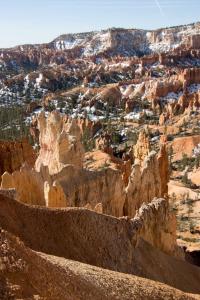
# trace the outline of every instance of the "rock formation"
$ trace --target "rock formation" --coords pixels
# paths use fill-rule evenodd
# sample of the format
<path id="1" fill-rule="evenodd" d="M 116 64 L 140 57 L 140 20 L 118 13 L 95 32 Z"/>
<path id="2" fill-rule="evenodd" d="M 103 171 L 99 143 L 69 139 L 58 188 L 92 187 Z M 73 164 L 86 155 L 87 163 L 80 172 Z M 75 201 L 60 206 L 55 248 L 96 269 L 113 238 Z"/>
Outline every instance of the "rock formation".
<path id="1" fill-rule="evenodd" d="M 44 187 L 43 180 L 41 174 L 37 172 L 33 169 L 31 169 L 26 165 L 25 165 L 18 171 L 16 171 L 11 174 L 7 172 L 6 172 L 2 175 L 2 179 L 1 188 L 4 189 L 13 189 L 17 192 L 15 198 L 19 201 L 29 204 L 36 205 L 45 205 L 44 194 Z"/>
<path id="2" fill-rule="evenodd" d="M 167 194 L 168 172 L 167 154 L 164 145 L 158 154 L 150 151 L 149 141 L 144 132 L 140 133 L 136 146 L 134 147 L 132 160 L 135 160 L 131 170 L 131 160 L 116 160 L 108 150 L 101 149 L 108 153 L 108 160 L 112 161 L 112 166 L 104 160 L 97 168 L 94 163 L 92 168 L 83 165 L 84 155 L 83 148 L 81 144 L 81 134 L 80 127 L 76 121 L 64 118 L 56 112 L 52 112 L 46 119 L 43 113 L 40 115 L 38 120 L 40 148 L 39 155 L 36 161 L 35 166 L 32 170 L 26 166 L 10 175 L 6 172 L 2 177 L 2 189 L 9 188 L 16 189 L 16 198 L 22 202 L 31 204 L 42 205 L 49 207 L 62 207 L 73 206 L 82 207 L 88 205 L 94 210 L 97 204 L 101 204 L 103 213 L 119 217 L 126 215 L 133 217 L 142 203 L 148 203 L 155 197 L 162 197 Z M 94 152 L 92 160 L 97 162 L 105 155 L 100 151 Z"/>
<path id="3" fill-rule="evenodd" d="M 137 143 L 134 147 L 133 150 L 133 157 L 141 163 L 143 163 L 144 159 L 149 155 L 150 151 L 150 147 L 149 140 L 145 132 L 146 131 L 141 131 L 138 138 Z"/>
<path id="4" fill-rule="evenodd" d="M 35 164 L 35 169 L 39 172 L 42 165 L 44 166 L 48 166 L 49 172 L 51 175 L 55 174 L 59 172 L 67 165 L 71 164 L 78 168 L 82 168 L 83 154 L 83 150 L 82 146 L 80 142 L 80 129 L 76 123 L 76 121 L 66 122 L 65 123 L 65 119 L 61 118 L 60 114 L 56 112 L 52 112 L 46 119 L 43 113 L 39 115 L 38 122 L 38 126 L 40 133 L 39 139 L 40 145 L 40 152 Z"/>
<path id="5" fill-rule="evenodd" d="M 141 238 L 153 246 L 168 254 L 175 256 L 182 259 L 182 253 L 178 248 L 176 244 L 176 227 L 175 216 L 169 212 L 169 207 L 168 202 L 164 199 L 155 199 L 148 205 L 144 204 L 133 219 L 125 217 L 119 218 L 97 213 L 88 209 L 80 208 L 68 208 L 64 210 L 50 210 L 26 205 L 0 194 L 0 202 L 1 206 L 0 217 L 0 226 L 18 236 L 28 245 L 32 247 L 32 249 L 75 260 L 110 269 L 130 273 L 134 273 L 133 265 L 134 263 L 132 255 Z M 3 215 L 11 215 L 13 219 L 3 217 Z M 26 227 L 21 230 L 22 224 L 26 224 Z M 101 237 L 97 234 L 101 231 Z M 40 232 L 39 227 L 44 229 Z M 120 258 L 120 253 L 124 256 Z M 52 226 L 53 231 L 49 230 Z M 36 236 L 40 233 L 41 237 Z M 62 243 L 58 242 L 61 238 Z M 44 224 L 48 224 L 47 228 Z M 78 247 L 76 246 L 78 240 Z M 58 214 L 54 213 L 58 211 Z"/>
<path id="6" fill-rule="evenodd" d="M 151 151 L 148 156 L 147 155 L 142 163 L 137 159 L 132 167 L 131 175 L 130 176 L 128 185 L 126 189 L 126 198 L 124 210 L 125 210 L 125 215 L 134 216 L 137 209 L 139 209 L 142 203 L 146 203 L 150 202 L 155 197 L 163 197 L 167 194 L 168 172 L 168 157 L 165 146 L 164 144 L 159 151 L 158 155 L 155 151 Z"/>
<path id="7" fill-rule="evenodd" d="M 108 109 L 110 108 L 108 107 L 116 107 L 120 106 L 122 96 L 120 90 L 118 86 L 111 86 L 103 89 L 98 95 L 91 99 L 91 101 L 90 105 L 94 104 L 97 101 L 101 101 L 107 105 Z"/>
<path id="8" fill-rule="evenodd" d="M 12 172 L 19 170 L 23 163 L 25 162 L 31 167 L 33 166 L 36 158 L 33 148 L 30 146 L 28 142 L 24 140 L 23 142 L 0 141 L 0 175 L 2 175 L 5 171 Z"/>
<path id="9" fill-rule="evenodd" d="M 80 128 L 75 120 L 66 119 L 61 117 L 58 113 L 52 112 L 47 119 L 42 113 L 39 117 L 38 124 L 40 132 L 39 140 L 40 142 L 40 148 L 39 155 L 36 161 L 35 166 L 32 170 L 26 166 L 19 171 L 15 172 L 11 175 L 7 173 L 3 175 L 1 189 L 12 188 L 16 189 L 16 196 L 21 202 L 38 205 L 45 205 L 49 207 L 84 206 L 89 203 L 94 210 L 97 204 L 101 203 L 103 212 L 109 214 L 117 216 L 123 216 L 123 208 L 125 197 L 125 190 L 121 172 L 117 169 L 102 166 L 101 169 L 92 171 L 83 168 L 83 148 L 80 140 L 81 136 Z"/>
<path id="10" fill-rule="evenodd" d="M 198 135 L 193 135 L 195 136 L 181 137 L 175 138 L 173 142 L 169 144 L 172 146 L 173 152 L 173 159 L 174 161 L 183 159 L 182 158 L 185 153 L 188 157 L 192 157 L 194 149 L 200 142 L 200 136 Z"/>
<path id="11" fill-rule="evenodd" d="M 190 295 L 161 283 L 135 276 L 112 271 L 69 260 L 42 253 L 33 251 L 12 235 L 2 229 L 0 232 L 1 267 L 0 274 L 1 285 L 0 294 L 1 299 L 4 300 L 15 298 L 26 299 L 28 294 L 30 299 L 36 298 L 39 300 L 48 299 L 57 300 L 61 299 L 66 300 L 71 300 L 76 299 L 85 300 L 85 296 L 89 300 L 111 299 L 115 300 L 119 298 L 123 300 L 134 299 L 143 300 L 144 298 L 148 300 L 152 299 L 156 300 L 170 298 L 177 300 L 183 299 L 188 300 L 199 299 L 194 295 Z"/>
<path id="12" fill-rule="evenodd" d="M 52 185 L 51 185 L 46 181 L 44 184 L 44 193 L 45 203 L 47 207 L 66 207 L 68 206 L 68 202 L 66 198 L 66 196 L 63 190 L 63 189 L 59 183 L 60 182 L 54 181 Z"/>
<path id="13" fill-rule="evenodd" d="M 36 160 L 33 149 L 25 142 L 0 142 L 0 299 L 36 299 L 40 300 L 109 299 L 199 299 L 200 289 L 200 272 L 198 267 L 188 263 L 199 264 L 197 251 L 190 256 L 189 251 L 199 250 L 199 204 L 198 199 L 200 155 L 199 123 L 200 95 L 200 23 L 149 31 L 145 30 L 114 28 L 97 32 L 62 35 L 50 43 L 38 45 L 24 45 L 0 51 L 0 101 L 2 126 L 0 130 L 0 137 L 20 135 L 31 121 L 30 133 L 33 138 L 34 149 L 39 150 Z M 189 156 L 181 161 L 184 152 Z"/>

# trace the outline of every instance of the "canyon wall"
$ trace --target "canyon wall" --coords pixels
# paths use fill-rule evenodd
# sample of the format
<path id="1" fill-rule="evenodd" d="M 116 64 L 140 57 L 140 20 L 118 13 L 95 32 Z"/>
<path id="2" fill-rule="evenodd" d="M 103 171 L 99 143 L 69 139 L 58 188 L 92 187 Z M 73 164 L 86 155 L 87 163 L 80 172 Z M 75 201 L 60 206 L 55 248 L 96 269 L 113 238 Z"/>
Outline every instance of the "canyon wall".
<path id="1" fill-rule="evenodd" d="M 0 214 L 0 226 L 12 233 L 18 236 L 30 247 L 35 250 L 83 262 L 102 267 L 129 273 L 133 273 L 134 262 L 133 257 L 134 250 L 141 238 L 145 240 L 155 247 L 171 255 L 182 257 L 177 249 L 176 242 L 176 225 L 174 215 L 169 212 L 169 207 L 166 199 L 154 199 L 151 204 L 143 205 L 134 219 L 125 217 L 119 218 L 97 213 L 93 211 L 82 208 L 67 208 L 62 210 L 58 210 L 24 205 L 24 204 L 0 194 L 0 203 L 1 207 Z"/>
<path id="2" fill-rule="evenodd" d="M 95 210 L 96 205 L 101 205 L 101 209 L 103 213 L 119 217 L 126 215 L 133 217 L 142 203 L 149 203 L 155 197 L 163 197 L 167 194 L 168 172 L 168 161 L 167 154 L 164 144 L 161 148 L 159 153 L 154 152 L 150 152 L 150 146 L 148 138 L 144 133 L 141 133 L 137 143 L 132 150 L 131 160 L 125 161 L 115 158 L 112 154 L 105 154 L 101 151 L 92 151 L 93 157 L 89 158 L 89 162 L 93 163 L 94 167 L 90 168 L 83 164 L 85 158 L 84 151 L 81 141 L 81 130 L 78 122 L 61 116 L 58 112 L 51 112 L 47 118 L 42 113 L 38 119 L 40 150 L 35 165 L 32 169 L 27 165 L 11 174 L 7 171 L 2 177 L 1 189 L 16 189 L 16 199 L 27 204 L 43 205 L 49 207 L 89 207 Z M 111 163 L 106 160 L 98 166 L 98 162 L 106 155 Z M 131 167 L 131 161 L 135 162 Z"/>
<path id="3" fill-rule="evenodd" d="M 24 141 L 20 142 L 4 141 L 0 141 L 0 176 L 6 171 L 10 172 L 14 172 L 15 170 L 19 170 L 23 163 L 25 162 L 31 167 L 34 165 L 36 157 L 35 153 L 33 149 L 28 142 L 24 140 Z"/>

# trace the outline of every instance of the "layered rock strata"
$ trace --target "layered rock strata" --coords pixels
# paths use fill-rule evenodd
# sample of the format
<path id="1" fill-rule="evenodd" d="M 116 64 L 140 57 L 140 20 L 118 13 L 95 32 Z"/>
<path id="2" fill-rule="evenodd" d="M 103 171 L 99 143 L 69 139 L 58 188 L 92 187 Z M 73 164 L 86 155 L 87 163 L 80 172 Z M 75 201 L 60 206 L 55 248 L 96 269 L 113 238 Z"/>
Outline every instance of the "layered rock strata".
<path id="1" fill-rule="evenodd" d="M 46 119 L 43 113 L 40 115 L 38 120 L 40 148 L 39 154 L 35 164 L 35 168 L 31 170 L 28 166 L 25 166 L 11 175 L 6 172 L 2 177 L 1 188 L 12 188 L 16 189 L 16 198 L 25 203 L 40 205 L 45 205 L 49 207 L 61 207 L 74 206 L 79 207 L 89 205 L 90 209 L 95 209 L 96 205 L 101 204 L 102 212 L 111 215 L 119 217 L 125 215 L 134 216 L 136 211 L 144 201 L 148 203 L 155 197 L 164 197 L 167 193 L 168 171 L 167 155 L 164 145 L 158 154 L 150 153 L 148 137 L 143 133 L 140 134 L 137 144 L 133 150 L 133 161 L 135 160 L 131 171 L 131 160 L 125 161 L 115 159 L 112 155 L 108 154 L 108 159 L 113 162 L 110 166 L 106 161 L 97 168 L 89 168 L 83 164 L 84 158 L 84 151 L 81 142 L 81 132 L 80 127 L 76 120 L 61 117 L 57 112 L 52 112 Z M 97 152 L 93 151 L 93 157 L 87 159 L 96 161 L 104 155 L 102 151 Z"/>

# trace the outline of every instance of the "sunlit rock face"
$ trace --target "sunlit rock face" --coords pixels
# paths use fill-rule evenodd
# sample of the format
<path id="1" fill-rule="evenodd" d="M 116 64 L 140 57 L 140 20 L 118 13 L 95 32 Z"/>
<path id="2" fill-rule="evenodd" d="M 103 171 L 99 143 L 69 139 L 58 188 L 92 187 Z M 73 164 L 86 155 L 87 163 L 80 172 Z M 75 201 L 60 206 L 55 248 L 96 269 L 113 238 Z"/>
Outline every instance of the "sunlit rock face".
<path id="1" fill-rule="evenodd" d="M 5 171 L 12 172 L 19 169 L 24 162 L 26 162 L 31 168 L 34 164 L 36 157 L 35 153 L 33 149 L 26 140 L 22 141 L 23 142 L 0 141 L 0 177 Z"/>
<path id="2" fill-rule="evenodd" d="M 113 154 L 105 151 L 96 150 L 85 156 L 81 140 L 81 129 L 79 120 L 62 117 L 58 112 L 51 112 L 47 118 L 43 114 L 39 114 L 38 121 L 40 149 L 38 157 L 35 164 L 35 168 L 31 169 L 27 165 L 12 174 L 6 173 L 2 176 L 2 189 L 11 188 L 16 190 L 16 199 L 29 204 L 44 205 L 48 207 L 60 207 L 75 206 L 80 207 L 87 206 L 96 211 L 96 206 L 100 204 L 102 212 L 111 215 L 119 217 L 126 215 L 133 217 L 142 203 L 148 203 L 155 197 L 164 197 L 167 193 L 168 171 L 168 166 L 167 153 L 163 145 L 159 153 L 154 152 L 150 152 L 150 146 L 148 138 L 144 132 L 140 133 L 137 143 L 132 151 L 132 159 L 124 160 L 114 158 Z M 85 158 L 90 162 L 89 165 L 83 163 Z M 131 160 L 134 161 L 133 165 L 131 166 Z"/>
<path id="3" fill-rule="evenodd" d="M 75 120 L 67 121 L 61 117 L 59 113 L 53 111 L 46 119 L 43 113 L 39 115 L 38 122 L 38 126 L 40 133 L 39 139 L 40 145 L 40 150 L 39 155 L 36 161 L 35 168 L 39 173 L 41 165 L 48 166 L 49 171 L 50 175 L 56 174 L 62 170 L 65 165 L 71 164 L 78 168 L 82 168 L 83 155 L 84 151 L 82 146 L 80 142 L 80 129 L 77 124 Z"/>
<path id="4" fill-rule="evenodd" d="M 132 167 L 131 173 L 128 184 L 126 190 L 126 199 L 124 209 L 126 215 L 134 216 L 136 212 L 143 203 L 149 203 L 155 197 L 162 197 L 167 196 L 168 190 L 167 184 L 169 180 L 168 167 L 168 156 L 165 145 L 161 145 L 160 151 L 157 153 L 154 151 L 149 152 L 148 140 L 143 133 L 141 134 L 135 147 L 135 154 L 137 158 L 134 163 Z M 145 143 L 141 143 L 142 141 L 146 141 Z M 144 158 L 142 158 L 144 153 Z"/>

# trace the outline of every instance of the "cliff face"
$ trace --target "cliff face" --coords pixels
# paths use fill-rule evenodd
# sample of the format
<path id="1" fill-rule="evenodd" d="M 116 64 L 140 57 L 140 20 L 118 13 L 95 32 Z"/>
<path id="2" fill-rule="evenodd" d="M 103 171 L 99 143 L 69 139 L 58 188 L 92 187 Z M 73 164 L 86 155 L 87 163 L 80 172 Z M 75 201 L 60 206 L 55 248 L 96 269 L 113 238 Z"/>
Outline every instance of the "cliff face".
<path id="1" fill-rule="evenodd" d="M 59 113 L 54 112 L 49 115 L 49 118 L 45 118 L 44 114 L 40 114 L 38 121 L 38 126 L 40 133 L 39 139 L 40 145 L 40 151 L 35 166 L 36 169 L 39 173 L 41 165 L 48 166 L 49 172 L 52 175 L 61 171 L 66 165 L 71 164 L 78 168 L 82 168 L 83 154 L 83 148 L 80 142 L 80 129 L 75 120 L 70 122 L 65 122 L 66 120 L 62 119 Z"/>
<path id="2" fill-rule="evenodd" d="M 165 144 L 162 144 L 158 153 L 154 151 L 150 151 L 150 144 L 148 138 L 144 132 L 140 132 L 138 140 L 132 151 L 134 155 L 135 160 L 132 166 L 131 172 L 126 190 L 126 199 L 124 207 L 125 215 L 134 216 L 136 212 L 140 207 L 142 203 L 146 203 L 151 202 L 154 197 L 162 197 L 167 196 L 168 190 L 167 185 L 169 180 L 168 167 L 168 155 L 166 149 Z"/>
<path id="3" fill-rule="evenodd" d="M 146 132 L 140 132 L 137 142 L 133 149 L 133 157 L 138 161 L 141 163 L 143 163 L 144 159 L 149 155 L 150 149 L 150 145 L 149 140 L 145 133 Z"/>
<path id="4" fill-rule="evenodd" d="M 11 175 L 6 172 L 2 177 L 2 189 L 11 188 L 16 189 L 17 199 L 23 202 L 32 204 L 43 205 L 50 207 L 59 207 L 74 206 L 79 207 L 88 206 L 93 209 L 100 204 L 103 213 L 119 217 L 126 215 L 133 217 L 143 202 L 148 203 L 155 197 L 162 197 L 167 194 L 168 172 L 168 161 L 165 146 L 163 146 L 158 154 L 150 151 L 149 141 L 145 134 L 141 133 L 137 143 L 133 150 L 132 162 L 135 160 L 131 170 L 131 160 L 126 161 L 114 158 L 112 154 L 105 154 L 101 151 L 93 151 L 91 156 L 85 156 L 81 142 L 81 133 L 79 121 L 67 119 L 62 117 L 57 112 L 53 112 L 46 118 L 42 113 L 38 119 L 40 149 L 39 155 L 36 161 L 35 166 L 32 170 L 26 166 Z M 87 163 L 83 164 L 84 156 Z"/>
<path id="5" fill-rule="evenodd" d="M 177 247 L 176 242 L 176 219 L 175 214 L 169 212 L 169 204 L 167 200 L 163 199 L 155 199 L 148 204 L 142 204 L 135 216 L 133 221 L 137 224 L 138 230 L 137 237 L 141 237 L 155 247 L 162 250 L 164 252 L 179 257 L 179 258 L 184 257 L 183 252 Z M 159 229 L 157 225 L 157 224 L 159 224 Z"/>
<path id="6" fill-rule="evenodd" d="M 173 75 L 168 78 L 155 80 L 147 81 L 146 86 L 146 96 L 149 100 L 153 100 L 157 98 L 164 97 L 168 94 L 171 93 L 176 93 L 180 91 L 186 90 L 186 88 L 193 84 L 198 84 L 200 81 L 200 68 L 189 68 L 182 71 L 176 75 Z"/>
<path id="7" fill-rule="evenodd" d="M 26 162 L 31 168 L 34 164 L 36 156 L 33 149 L 29 144 L 28 142 L 24 141 L 22 142 L 0 141 L 0 175 L 2 175 L 5 171 L 12 172 L 19 169 L 24 162 Z"/>
<path id="8" fill-rule="evenodd" d="M 40 205 L 45 205 L 49 207 L 58 207 L 75 206 L 79 207 L 88 205 L 94 210 L 97 204 L 101 203 L 103 212 L 109 214 L 117 216 L 123 216 L 123 207 L 125 199 L 125 188 L 121 171 L 116 168 L 108 168 L 103 165 L 97 170 L 90 170 L 83 167 L 84 152 L 81 142 L 81 125 L 79 121 L 62 118 L 57 112 L 53 112 L 46 118 L 42 113 L 38 119 L 38 127 L 40 131 L 39 142 L 40 140 L 40 148 L 39 155 L 36 161 L 34 169 L 29 168 L 26 166 L 17 171 L 12 174 L 6 173 L 2 176 L 2 180 L 1 189 L 12 188 L 16 189 L 16 199 L 25 203 Z"/>
<path id="9" fill-rule="evenodd" d="M 30 204 L 33 205 L 45 205 L 44 196 L 44 190 L 42 176 L 33 169 L 31 169 L 27 166 L 25 165 L 18 171 L 16 171 L 11 174 L 10 174 L 6 171 L 2 176 L 1 189 L 5 190 L 6 189 L 13 189 L 16 191 L 15 195 L 15 199 L 24 203 Z"/>
<path id="10" fill-rule="evenodd" d="M 37 251 L 41 251 L 50 254 L 67 258 L 102 267 L 127 273 L 134 273 L 134 260 L 133 255 L 138 245 L 140 239 L 144 239 L 153 246 L 171 255 L 182 257 L 177 251 L 176 240 L 176 226 L 174 216 L 170 214 L 167 201 L 163 199 L 154 199 L 151 204 L 143 205 L 134 219 L 124 218 L 119 218 L 97 213 L 93 211 L 81 208 L 68 208 L 64 210 L 49 209 L 30 206 L 25 205 L 19 202 L 0 195 L 0 202 L 1 206 L 0 217 L 0 226 L 22 239 L 26 245 Z"/>
<path id="11" fill-rule="evenodd" d="M 182 46 L 189 48 L 198 49 L 200 28 L 200 23 L 183 26 L 179 26 L 166 29 L 160 29 L 152 31 L 133 29 L 111 29 L 98 32 L 94 32 L 75 34 L 62 35 L 53 41 L 52 46 L 59 50 L 63 50 L 84 49 L 83 55 L 88 56 L 108 52 L 121 55 L 125 52 L 130 55 L 145 54 L 152 52 L 166 52 Z"/>
<path id="12" fill-rule="evenodd" d="M 136 212 L 140 207 L 143 203 L 147 203 L 151 201 L 155 197 L 164 197 L 167 193 L 168 174 L 168 170 L 167 166 L 168 158 L 165 148 L 162 148 L 158 154 L 153 151 L 146 157 L 142 164 L 138 161 L 133 165 L 127 188 L 126 189 L 125 214 L 125 215 L 134 216 Z"/>

